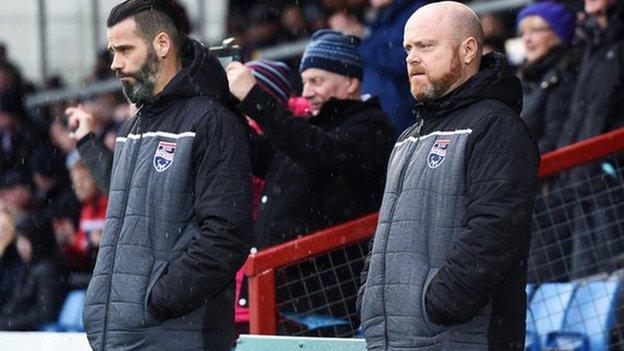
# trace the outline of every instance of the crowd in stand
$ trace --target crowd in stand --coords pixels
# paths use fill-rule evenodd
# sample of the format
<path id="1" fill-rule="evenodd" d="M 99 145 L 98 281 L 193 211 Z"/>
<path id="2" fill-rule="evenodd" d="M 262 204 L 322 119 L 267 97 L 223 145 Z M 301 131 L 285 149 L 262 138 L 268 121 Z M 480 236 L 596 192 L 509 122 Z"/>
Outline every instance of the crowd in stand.
<path id="1" fill-rule="evenodd" d="M 279 6 L 270 1 L 232 1 L 227 32 L 239 38 L 247 70 L 258 86 L 237 95 L 232 83 L 244 75 L 228 76 L 239 111 L 249 121 L 256 210 L 253 246 L 260 249 L 376 211 L 381 201 L 386 163 L 396 136 L 416 122 L 411 112 L 414 102 L 410 93 L 405 66 L 402 26 L 413 11 L 429 1 L 412 0 L 326 1 L 285 1 Z M 2 46 L 0 53 L 0 330 L 36 330 L 43 323 L 55 320 L 66 291 L 86 288 L 96 259 L 108 202 L 76 150 L 76 143 L 70 137 L 65 110 L 74 100 L 27 112 L 24 103 L 25 94 L 33 91 Z M 562 2 L 542 1 L 523 9 L 514 17 L 507 13 L 482 17 L 488 50 L 505 50 L 503 40 L 517 34 L 525 50 L 525 62 L 516 69 L 524 87 L 523 117 L 542 153 L 624 126 L 624 2 L 617 0 L 587 0 Z M 79 102 L 95 118 L 97 137 L 113 150 L 118 127 L 136 111 L 119 93 L 110 93 Z M 339 73 L 331 66 L 326 69 L 357 85 L 343 94 L 327 93 L 320 84 L 312 89 L 313 82 L 328 78 L 294 73 L 321 67 L 309 60 L 335 47 L 346 47 L 345 52 L 332 52 L 332 59 L 351 62 Z M 264 60 L 250 61 L 259 49 L 299 39 L 310 39 L 313 32 L 327 27 L 335 31 L 318 31 L 303 56 L 280 62 Z M 90 81 L 109 77 L 110 56 L 102 52 Z M 237 320 L 243 324 L 247 321 L 245 291 L 237 291 Z M 592 263 L 586 257 L 575 256 L 578 268 Z M 58 86 L 51 78 L 43 87 Z"/>

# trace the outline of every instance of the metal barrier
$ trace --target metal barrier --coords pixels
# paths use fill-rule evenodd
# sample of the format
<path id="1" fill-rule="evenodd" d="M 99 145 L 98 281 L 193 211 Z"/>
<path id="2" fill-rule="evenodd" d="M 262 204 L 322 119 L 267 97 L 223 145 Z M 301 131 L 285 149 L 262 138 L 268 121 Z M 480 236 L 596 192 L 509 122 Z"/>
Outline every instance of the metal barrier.
<path id="1" fill-rule="evenodd" d="M 624 148 L 624 128 L 543 155 L 539 172 L 543 187 L 537 196 L 533 223 L 533 244 L 529 259 L 529 277 L 535 283 L 582 278 L 595 271 L 603 273 L 602 278 L 617 279 L 623 274 L 610 272 L 619 268 L 619 257 L 624 251 L 618 249 L 624 239 L 624 192 L 622 176 L 624 169 L 621 153 Z M 353 283 L 359 285 L 359 272 L 354 272 L 352 267 L 361 264 L 367 251 L 363 246 L 373 234 L 377 223 L 377 214 L 366 217 L 251 254 L 245 267 L 249 280 L 250 306 L 250 330 L 252 334 L 326 336 L 352 336 L 356 331 L 358 320 L 352 313 L 354 306 L 343 306 L 355 302 Z M 589 265 L 576 261 L 575 253 L 580 257 L 602 255 Z M 558 249 L 567 245 L 572 248 L 573 240 L 568 238 L 575 238 L 576 252 Z M 612 326 L 619 332 L 623 324 L 617 323 Z M 591 255 L 583 255 L 585 249 Z M 558 268 L 561 274 L 555 273 Z"/>
<path id="2" fill-rule="evenodd" d="M 301 337 L 297 338 L 276 336 L 278 337 L 252 335 L 241 335 L 237 342 L 235 351 L 297 351 L 301 350 L 312 351 L 324 351 L 328 350 L 337 351 L 366 351 L 366 344 L 364 340 L 360 339 L 319 338 Z"/>

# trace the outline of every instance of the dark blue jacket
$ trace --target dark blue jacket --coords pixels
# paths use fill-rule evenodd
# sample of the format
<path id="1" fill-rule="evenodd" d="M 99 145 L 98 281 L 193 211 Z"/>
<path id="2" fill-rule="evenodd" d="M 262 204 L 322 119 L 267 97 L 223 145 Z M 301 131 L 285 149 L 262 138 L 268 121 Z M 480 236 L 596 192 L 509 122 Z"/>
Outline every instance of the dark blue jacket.
<path id="1" fill-rule="evenodd" d="M 398 134 L 416 122 L 410 110 L 415 102 L 410 92 L 405 60 L 406 54 L 403 48 L 403 42 L 404 26 L 408 19 L 418 8 L 427 3 L 427 1 L 397 0 L 381 10 L 375 20 L 369 26 L 371 35 L 363 39 L 360 50 L 364 64 L 363 92 L 380 97 L 382 108 L 390 118 Z"/>

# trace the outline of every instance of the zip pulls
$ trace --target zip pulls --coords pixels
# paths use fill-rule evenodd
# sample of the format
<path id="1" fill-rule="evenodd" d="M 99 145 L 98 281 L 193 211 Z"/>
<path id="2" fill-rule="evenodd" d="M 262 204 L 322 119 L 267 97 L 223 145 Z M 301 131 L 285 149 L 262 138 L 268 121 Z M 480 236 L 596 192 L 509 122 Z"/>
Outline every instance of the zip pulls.
<path id="1" fill-rule="evenodd" d="M 414 136 L 414 134 L 419 135 L 421 131 L 422 127 L 424 123 L 424 118 L 420 117 L 417 123 L 416 123 L 407 129 L 401 134 L 397 140 L 397 144 L 398 143 L 407 139 Z"/>

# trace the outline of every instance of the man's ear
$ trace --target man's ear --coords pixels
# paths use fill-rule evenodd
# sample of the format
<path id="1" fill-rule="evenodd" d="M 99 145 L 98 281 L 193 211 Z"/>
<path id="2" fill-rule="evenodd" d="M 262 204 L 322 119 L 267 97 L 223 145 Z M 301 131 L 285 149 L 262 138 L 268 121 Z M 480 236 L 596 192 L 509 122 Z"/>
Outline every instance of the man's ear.
<path id="1" fill-rule="evenodd" d="M 477 56 L 479 52 L 479 47 L 477 41 L 474 37 L 469 37 L 461 43 L 460 50 L 461 60 L 464 65 L 468 65 L 474 61 Z"/>
<path id="2" fill-rule="evenodd" d="M 354 95 L 358 90 L 360 86 L 360 80 L 356 78 L 352 77 L 349 77 L 348 80 L 348 89 L 349 95 Z"/>
<path id="3" fill-rule="evenodd" d="M 171 51 L 173 47 L 173 43 L 167 33 L 163 32 L 159 32 L 161 33 L 157 34 L 153 41 L 153 47 L 155 51 L 157 56 L 162 59 L 166 57 Z"/>

